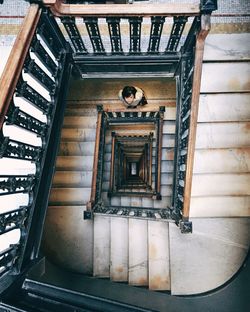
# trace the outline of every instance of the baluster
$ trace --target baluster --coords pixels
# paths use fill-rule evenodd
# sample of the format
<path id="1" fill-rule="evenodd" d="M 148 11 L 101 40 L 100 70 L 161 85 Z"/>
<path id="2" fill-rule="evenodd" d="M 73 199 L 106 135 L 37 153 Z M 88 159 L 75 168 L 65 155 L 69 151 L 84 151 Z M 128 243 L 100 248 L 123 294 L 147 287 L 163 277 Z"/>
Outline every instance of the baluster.
<path id="1" fill-rule="evenodd" d="M 110 38 L 112 53 L 121 53 L 123 52 L 121 40 L 120 25 L 120 18 L 107 18 L 106 20 L 108 24 Z"/>
<path id="2" fill-rule="evenodd" d="M 151 53 L 155 53 L 159 51 L 159 46 L 162 32 L 164 21 L 165 23 L 165 17 L 155 16 L 153 17 L 151 17 L 151 27 L 149 44 L 148 48 L 148 52 Z"/>
<path id="3" fill-rule="evenodd" d="M 34 36 L 34 37 L 31 44 L 30 51 L 34 53 L 37 57 L 50 72 L 51 72 L 53 77 L 57 77 L 57 73 L 60 68 L 60 63 L 58 68 L 57 66 L 45 49 L 41 44 L 39 40 L 38 40 L 36 36 Z"/>
<path id="4" fill-rule="evenodd" d="M 100 34 L 99 28 L 98 25 L 98 19 L 96 18 L 84 18 L 84 21 L 90 38 L 94 52 L 95 53 L 103 54 L 105 51 Z"/>
<path id="5" fill-rule="evenodd" d="M 74 47 L 76 53 L 80 53 L 87 54 L 88 52 L 85 46 L 78 29 L 75 23 L 75 18 L 73 17 L 68 16 L 66 17 L 62 17 L 61 20 L 65 28 Z"/>
<path id="6" fill-rule="evenodd" d="M 141 29 L 142 17 L 132 17 L 134 18 L 129 18 L 130 32 L 130 48 L 129 52 L 132 53 L 139 53 L 141 50 Z"/>
<path id="7" fill-rule="evenodd" d="M 181 37 L 185 26 L 187 21 L 187 17 L 181 16 L 175 16 L 174 18 L 174 22 L 172 27 L 170 36 L 165 52 L 171 52 L 176 51 Z"/>
<path id="8" fill-rule="evenodd" d="M 11 231 L 18 228 L 21 228 L 23 225 L 28 216 L 29 208 L 27 207 L 21 207 L 18 209 L 14 210 L 0 214 L 0 235 Z"/>
<path id="9" fill-rule="evenodd" d="M 18 244 L 13 244 L 13 245 L 0 253 L 0 264 L 1 272 L 0 270 L 1 276 L 6 272 L 12 270 L 10 271 L 14 271 L 15 261 L 21 252 L 19 251 L 20 245 Z"/>
<path id="10" fill-rule="evenodd" d="M 107 112 L 108 117 L 109 119 L 113 119 L 114 117 L 113 112 Z"/>
<path id="11" fill-rule="evenodd" d="M 24 72 L 29 74 L 30 75 L 37 81 L 46 89 L 48 90 L 48 91 L 51 95 L 55 94 L 56 89 L 56 85 L 54 81 L 40 68 L 30 56 L 31 55 L 27 54 L 26 59 L 24 65 Z"/>
<path id="12" fill-rule="evenodd" d="M 0 158 L 6 157 L 32 161 L 37 162 L 39 161 L 42 155 L 42 149 L 41 147 L 37 147 L 24 143 L 9 139 L 8 137 L 3 138 L 3 135 L 0 139 Z"/>
<path id="13" fill-rule="evenodd" d="M 5 176 L 2 176 L 1 174 L 0 179 L 0 196 L 21 193 L 25 193 L 29 192 L 33 189 L 35 185 L 36 179 L 35 175 L 26 175 L 28 176 L 21 175 L 12 176 L 14 175 Z"/>
<path id="14" fill-rule="evenodd" d="M 22 79 L 21 75 L 17 84 L 16 91 L 16 95 L 20 97 L 22 97 L 41 110 L 46 113 L 50 113 L 51 107 L 49 102 L 39 93 L 30 86 L 29 86 L 27 82 Z"/>
<path id="15" fill-rule="evenodd" d="M 38 33 L 51 51 L 57 60 L 60 60 L 62 55 L 63 49 L 63 48 L 60 41 L 59 41 L 56 33 L 53 28 L 54 27 L 49 27 L 47 26 L 52 26 L 48 17 L 45 12 L 45 14 L 43 14 L 41 19 L 40 20 L 37 30 L 37 35 Z"/>
<path id="16" fill-rule="evenodd" d="M 110 197 L 114 191 L 115 189 L 115 179 L 114 175 L 116 170 L 115 165 L 115 158 L 116 140 L 116 133 L 112 131 L 111 136 L 112 136 L 111 149 L 111 159 L 110 174 L 109 185 L 109 189 L 108 196 Z"/>
<path id="17" fill-rule="evenodd" d="M 154 118 L 155 116 L 155 112 L 150 112 L 149 117 L 150 118 Z"/>
<path id="18" fill-rule="evenodd" d="M 12 103 L 11 103 L 7 114 L 6 117 L 7 124 L 11 124 L 12 125 L 14 124 L 25 129 L 35 133 L 39 135 L 40 136 L 44 136 L 46 132 L 48 127 L 47 124 L 40 121 L 34 117 L 24 112 L 14 105 L 13 100 Z"/>

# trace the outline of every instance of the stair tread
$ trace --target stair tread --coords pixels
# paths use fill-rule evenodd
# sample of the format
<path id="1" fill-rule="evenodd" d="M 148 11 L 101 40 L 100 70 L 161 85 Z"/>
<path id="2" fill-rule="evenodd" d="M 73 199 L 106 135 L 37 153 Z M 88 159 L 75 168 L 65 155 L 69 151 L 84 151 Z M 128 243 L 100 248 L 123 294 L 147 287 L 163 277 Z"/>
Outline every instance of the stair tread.
<path id="1" fill-rule="evenodd" d="M 91 187 L 92 177 L 92 171 L 82 171 L 82 172 L 78 170 L 76 171 L 58 171 L 58 169 L 55 173 L 53 180 L 53 187 L 83 187 Z"/>
<path id="2" fill-rule="evenodd" d="M 81 142 L 77 141 L 68 141 L 70 142 L 63 141 L 65 142 L 61 142 L 60 147 L 58 154 L 58 156 L 94 156 L 94 153 L 95 141 L 85 142 L 86 141 Z"/>
<path id="3" fill-rule="evenodd" d="M 97 118 L 90 118 L 90 116 L 80 116 L 76 115 L 78 116 L 65 116 L 63 124 L 63 128 L 76 128 L 95 129 L 96 127 Z"/>

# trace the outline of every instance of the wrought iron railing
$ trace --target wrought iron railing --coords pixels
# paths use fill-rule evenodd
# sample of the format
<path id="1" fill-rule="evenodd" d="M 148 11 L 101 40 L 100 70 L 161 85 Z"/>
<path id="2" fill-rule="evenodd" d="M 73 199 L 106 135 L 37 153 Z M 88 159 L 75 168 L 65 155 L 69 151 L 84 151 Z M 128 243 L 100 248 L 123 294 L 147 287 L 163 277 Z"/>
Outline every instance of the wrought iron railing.
<path id="1" fill-rule="evenodd" d="M 95 152 L 94 157 L 91 196 L 90 202 L 87 205 L 87 211 L 84 212 L 84 218 L 87 219 L 92 217 L 92 213 L 96 208 L 99 212 L 100 207 L 103 207 L 103 202 L 101 197 L 102 191 L 102 184 L 104 157 L 105 134 L 107 129 L 118 124 L 124 126 L 125 130 L 127 125 L 136 123 L 141 124 L 153 123 L 155 127 L 156 139 L 156 151 L 155 172 L 155 185 L 154 189 L 149 195 L 159 200 L 161 199 L 161 158 L 162 136 L 163 117 L 165 109 L 163 106 L 150 111 L 143 111 L 132 109 L 127 109 L 126 111 L 115 109 L 110 109 L 103 111 L 102 106 L 97 106 L 98 112 L 96 134 Z M 116 188 L 121 182 L 119 179 L 115 182 L 121 168 L 120 164 L 121 158 L 118 159 L 119 151 L 116 156 L 115 150 L 117 149 L 117 145 L 113 143 L 113 162 L 111 165 L 111 175 L 110 173 L 111 184 L 109 192 L 109 197 L 116 192 Z M 149 160 L 150 169 L 148 172 L 148 187 L 151 187 L 152 173 L 152 141 L 148 146 L 147 156 Z M 140 137 L 135 138 L 127 136 L 120 139 L 121 141 L 125 139 L 125 141 L 140 139 Z M 115 165 L 119 167 L 119 168 L 115 170 Z M 114 187 L 114 183 L 118 184 Z M 145 191 L 144 195 L 147 194 Z"/>
<path id="2" fill-rule="evenodd" d="M 0 127 L 0 232 L 1 247 L 0 254 L 0 292 L 11 283 L 15 274 L 21 274 L 31 262 L 38 258 L 43 226 L 59 140 L 65 103 L 65 97 L 70 70 L 69 55 L 69 48 L 58 26 L 47 10 L 41 10 L 38 5 L 31 5 L 13 49 L 0 83 L 1 94 L 0 107 L 1 116 Z"/>
<path id="3" fill-rule="evenodd" d="M 181 230 L 184 233 L 192 232 L 192 224 L 189 220 L 189 213 L 190 205 L 193 167 L 195 143 L 198 112 L 198 107 L 200 92 L 200 84 L 202 68 L 202 63 L 205 39 L 210 29 L 210 15 L 204 15 L 194 19 L 191 29 L 183 47 L 182 55 L 177 74 L 177 112 L 176 129 L 175 152 L 175 160 L 172 205 L 173 213 L 176 223 L 180 224 Z"/>

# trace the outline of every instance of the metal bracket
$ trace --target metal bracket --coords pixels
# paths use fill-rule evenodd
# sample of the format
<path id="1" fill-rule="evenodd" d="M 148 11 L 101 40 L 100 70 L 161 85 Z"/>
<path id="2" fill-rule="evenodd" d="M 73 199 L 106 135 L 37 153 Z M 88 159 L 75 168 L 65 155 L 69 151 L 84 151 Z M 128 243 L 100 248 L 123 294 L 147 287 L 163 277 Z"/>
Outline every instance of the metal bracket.
<path id="1" fill-rule="evenodd" d="M 89 220 L 93 219 L 93 212 L 91 211 L 86 210 L 85 212 L 84 210 L 83 219 L 85 220 Z"/>
<path id="2" fill-rule="evenodd" d="M 185 234 L 192 233 L 192 222 L 190 221 L 180 221 L 179 226 L 180 224 L 180 229 L 182 234 Z"/>
<path id="3" fill-rule="evenodd" d="M 211 15 L 211 12 L 216 10 L 218 9 L 217 0 L 201 0 L 200 7 L 200 11 L 203 13 L 210 13 Z"/>

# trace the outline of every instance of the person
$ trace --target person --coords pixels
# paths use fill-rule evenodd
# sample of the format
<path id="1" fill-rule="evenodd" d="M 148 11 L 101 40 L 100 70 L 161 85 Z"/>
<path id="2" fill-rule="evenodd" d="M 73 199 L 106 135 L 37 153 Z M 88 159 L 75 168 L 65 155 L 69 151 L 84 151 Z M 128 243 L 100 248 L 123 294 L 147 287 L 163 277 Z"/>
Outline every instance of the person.
<path id="1" fill-rule="evenodd" d="M 145 96 L 143 90 L 137 87 L 131 86 L 125 86 L 121 91 L 120 89 L 118 96 L 119 98 L 127 108 L 134 108 L 138 106 L 139 105 L 143 105 L 147 104 L 147 101 Z"/>

